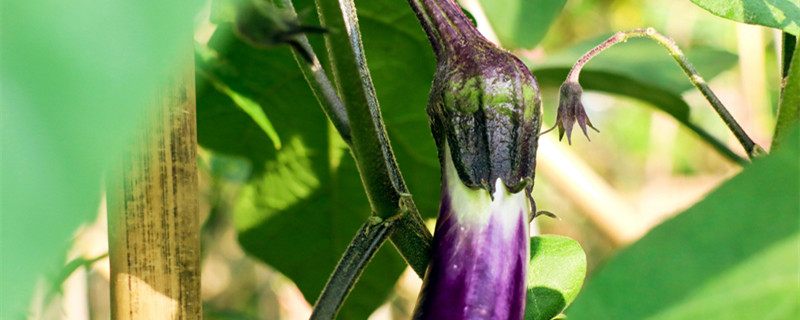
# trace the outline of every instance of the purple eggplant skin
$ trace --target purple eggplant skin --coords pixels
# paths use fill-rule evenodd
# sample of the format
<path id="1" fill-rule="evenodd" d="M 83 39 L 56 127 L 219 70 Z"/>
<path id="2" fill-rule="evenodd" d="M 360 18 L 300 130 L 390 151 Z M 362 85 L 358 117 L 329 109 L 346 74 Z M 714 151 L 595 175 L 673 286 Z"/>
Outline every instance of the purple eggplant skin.
<path id="1" fill-rule="evenodd" d="M 495 192 L 492 197 L 487 190 L 470 188 L 459 179 L 450 156 L 446 152 L 440 212 L 435 231 L 432 259 L 426 274 L 414 314 L 414 319 L 435 319 L 444 320 L 467 319 L 522 319 L 525 310 L 527 269 L 529 257 L 529 240 L 528 219 L 531 206 L 524 190 L 512 194 L 505 188 L 501 179 L 496 180 Z"/>

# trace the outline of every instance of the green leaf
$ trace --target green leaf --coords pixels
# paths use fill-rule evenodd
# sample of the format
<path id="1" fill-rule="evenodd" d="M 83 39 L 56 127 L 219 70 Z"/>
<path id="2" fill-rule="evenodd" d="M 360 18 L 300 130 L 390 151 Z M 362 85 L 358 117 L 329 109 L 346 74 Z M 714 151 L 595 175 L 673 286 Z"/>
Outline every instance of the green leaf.
<path id="1" fill-rule="evenodd" d="M 536 46 L 544 37 L 555 19 L 564 7 L 566 0 L 479 0 L 490 23 L 496 33 L 503 47 L 510 49 L 517 49 L 521 48 L 530 49 Z"/>
<path id="2" fill-rule="evenodd" d="M 611 48 L 591 60 L 583 69 L 580 76 L 580 84 L 586 90 L 594 90 L 623 95 L 647 102 L 658 109 L 665 112 L 692 130 L 723 155 L 736 162 L 741 159 L 715 138 L 690 121 L 690 108 L 680 94 L 694 87 L 677 64 L 661 46 L 650 40 L 637 38 Z M 559 87 L 563 82 L 572 66 L 582 55 L 607 38 L 602 37 L 580 43 L 571 47 L 534 67 L 533 72 L 541 85 Z M 738 59 L 736 55 L 725 51 L 702 47 L 696 47 L 687 52 L 687 57 L 695 66 L 698 71 L 707 81 L 735 65 Z"/>
<path id="3" fill-rule="evenodd" d="M 788 33 L 796 35 L 800 35 L 800 0 L 739 0 L 735 1 L 725 0 L 690 0 L 695 4 L 716 15 L 727 19 L 743 23 L 754 24 L 781 29 Z"/>
<path id="4" fill-rule="evenodd" d="M 254 122 L 258 125 L 271 140 L 275 149 L 281 149 L 281 143 L 280 138 L 269 120 L 266 116 L 261 106 L 256 102 L 232 90 L 222 82 L 210 75 L 201 73 L 203 71 L 197 71 L 200 75 L 204 76 L 204 80 L 215 87 L 216 90 L 227 95 L 231 100 L 247 114 L 251 117 Z"/>
<path id="5" fill-rule="evenodd" d="M 2 3 L 2 58 L 0 62 L 0 110 L 0 137 L 2 148 L 0 171 L 0 291 L 0 319 L 21 319 L 27 311 L 36 279 L 46 272 L 59 270 L 64 263 L 64 256 L 79 225 L 95 217 L 100 203 L 104 170 L 114 164 L 152 102 L 159 84 L 164 82 L 176 68 L 186 66 L 189 59 L 183 46 L 191 36 L 192 16 L 197 9 L 195 1 L 114 1 L 81 0 L 65 2 L 14 1 Z"/>
<path id="6" fill-rule="evenodd" d="M 800 168 L 797 164 L 800 157 L 800 131 L 796 126 L 788 138 L 787 147 L 763 159 L 759 159 L 687 211 L 651 230 L 644 238 L 621 252 L 593 276 L 567 314 L 570 319 L 796 319 L 800 316 L 800 291 L 796 288 L 800 278 L 800 269 L 797 263 L 800 259 L 800 197 Z"/>
<path id="7" fill-rule="evenodd" d="M 554 235 L 542 235 L 531 238 L 531 258 L 528 275 L 528 291 L 525 315 L 525 320 L 550 320 L 557 316 L 574 300 L 581 288 L 586 272 L 586 256 L 579 243 L 571 238 Z"/>

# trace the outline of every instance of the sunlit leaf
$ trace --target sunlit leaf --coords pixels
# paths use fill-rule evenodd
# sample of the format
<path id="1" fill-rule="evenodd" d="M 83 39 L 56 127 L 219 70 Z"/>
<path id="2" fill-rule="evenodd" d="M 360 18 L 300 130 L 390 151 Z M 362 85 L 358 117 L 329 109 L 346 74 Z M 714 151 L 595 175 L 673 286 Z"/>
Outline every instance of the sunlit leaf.
<path id="1" fill-rule="evenodd" d="M 644 238 L 621 252 L 606 265 L 594 274 L 567 314 L 570 319 L 796 319 L 800 316 L 800 290 L 796 287 L 800 280 L 800 218 L 800 168 L 797 164 L 800 157 L 800 131 L 796 126 L 787 140 L 786 148 L 754 163 L 690 209 L 650 231 Z"/>
<path id="2" fill-rule="evenodd" d="M 754 24 L 781 29 L 789 33 L 796 35 L 800 35 L 800 0 L 739 0 L 735 1 L 725 0 L 690 0 L 695 4 L 718 16 L 731 20 L 750 24 Z"/>
<path id="3" fill-rule="evenodd" d="M 201 89 L 198 101 L 199 142 L 212 150 L 245 156 L 252 161 L 254 173 L 243 188 L 236 209 L 236 224 L 241 245 L 250 254 L 269 264 L 293 280 L 309 302 L 313 303 L 323 288 L 327 279 L 353 235 L 370 212 L 353 160 L 331 133 L 329 126 L 287 47 L 276 50 L 258 51 L 241 42 L 235 41 L 220 49 L 235 77 L 220 76 L 231 88 L 261 105 L 282 139 L 284 145 L 278 151 L 263 130 L 225 94 L 210 85 Z M 363 275 L 361 288 L 357 286 L 342 310 L 342 318 L 363 318 L 384 301 L 405 264 L 393 248 L 387 246 L 377 255 Z M 212 39 L 211 45 L 216 47 L 216 39 Z M 260 68 L 247 68 L 255 64 Z"/>

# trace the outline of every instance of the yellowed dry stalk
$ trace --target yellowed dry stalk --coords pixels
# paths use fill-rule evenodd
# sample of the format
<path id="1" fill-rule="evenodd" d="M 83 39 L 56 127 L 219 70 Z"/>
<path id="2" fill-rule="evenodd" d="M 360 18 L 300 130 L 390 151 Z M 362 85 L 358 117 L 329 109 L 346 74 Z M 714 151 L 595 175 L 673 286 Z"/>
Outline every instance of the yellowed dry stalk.
<path id="1" fill-rule="evenodd" d="M 200 276 L 200 248 L 198 208 L 198 184 L 194 73 L 192 60 L 187 67 L 158 92 L 155 107 L 119 161 L 120 168 L 111 172 L 107 178 L 112 319 L 124 320 L 153 319 L 201 319 Z"/>

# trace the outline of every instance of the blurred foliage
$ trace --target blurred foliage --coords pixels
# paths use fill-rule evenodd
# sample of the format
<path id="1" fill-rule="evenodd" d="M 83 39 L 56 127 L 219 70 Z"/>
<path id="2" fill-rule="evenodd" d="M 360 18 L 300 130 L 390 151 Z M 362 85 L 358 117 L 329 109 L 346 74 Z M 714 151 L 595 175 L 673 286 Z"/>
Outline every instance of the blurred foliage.
<path id="1" fill-rule="evenodd" d="M 0 221 L 1 300 L 0 319 L 15 319 L 24 313 L 37 277 L 44 272 L 57 273 L 64 261 L 64 254 L 77 227 L 96 215 L 102 192 L 103 171 L 113 166 L 132 133 L 153 102 L 154 91 L 178 68 L 190 65 L 186 49 L 191 50 L 192 16 L 198 9 L 198 3 L 189 1 L 156 1 L 116 2 L 79 0 L 66 2 L 4 1 L 1 9 L 2 51 L 0 62 L 2 89 L 2 122 L 0 126 L 2 141 Z"/>
<path id="2" fill-rule="evenodd" d="M 561 12 L 567 0 L 479 0 L 493 29 L 504 47 L 510 50 L 515 49 L 532 49 L 542 40 L 549 30 L 552 23 Z"/>
<path id="3" fill-rule="evenodd" d="M 800 130 L 795 126 L 786 148 L 764 159 L 760 159 L 687 211 L 655 228 L 641 240 L 621 252 L 605 266 L 595 273 L 575 303 L 567 312 L 569 318 L 580 319 L 795 319 L 800 315 L 800 292 L 796 286 L 800 279 L 797 262 L 800 258 L 800 222 L 797 214 L 800 210 L 800 168 L 796 165 L 800 154 Z"/>
<path id="4" fill-rule="evenodd" d="M 653 40 L 642 38 L 634 38 L 610 48 L 587 63 L 583 70 L 590 70 L 603 71 L 623 75 L 634 79 L 638 82 L 646 83 L 660 87 L 676 93 L 680 93 L 695 88 L 679 66 L 664 48 Z M 737 54 L 705 46 L 695 46 L 687 53 L 687 57 L 705 78 L 711 79 L 735 65 L 738 59 Z M 536 65 L 535 68 L 571 67 L 581 56 L 613 35 L 609 34 L 580 42 L 560 51 L 554 53 L 546 60 Z M 687 111 L 674 111 L 679 114 Z"/>

